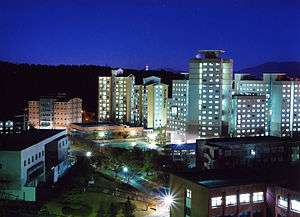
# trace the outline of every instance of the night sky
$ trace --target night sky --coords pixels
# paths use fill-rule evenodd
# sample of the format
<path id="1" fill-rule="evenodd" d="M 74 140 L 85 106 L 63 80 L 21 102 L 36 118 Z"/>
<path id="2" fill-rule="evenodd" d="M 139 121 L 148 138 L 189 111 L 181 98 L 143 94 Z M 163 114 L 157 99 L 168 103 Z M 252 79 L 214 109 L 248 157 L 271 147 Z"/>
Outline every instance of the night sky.
<path id="1" fill-rule="evenodd" d="M 189 58 L 196 54 L 196 49 L 223 49 L 227 51 L 225 57 L 233 58 L 235 62 L 235 70 L 270 61 L 300 61 L 300 1 L 296 0 L 268 1 L 246 0 L 141 0 L 11 0 L 1 0 L 0 9 L 0 59 L 14 62 L 52 64 L 92 64 L 125 67 L 142 68 L 148 63 L 151 69 L 164 68 L 187 70 Z"/>

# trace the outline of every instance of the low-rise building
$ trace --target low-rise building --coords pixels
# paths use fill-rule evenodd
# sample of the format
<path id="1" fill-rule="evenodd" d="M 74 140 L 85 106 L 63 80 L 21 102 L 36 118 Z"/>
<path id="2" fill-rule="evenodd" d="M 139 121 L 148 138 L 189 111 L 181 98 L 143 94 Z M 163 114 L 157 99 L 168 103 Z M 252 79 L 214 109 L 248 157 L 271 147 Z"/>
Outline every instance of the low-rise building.
<path id="1" fill-rule="evenodd" d="M 43 97 L 36 101 L 28 101 L 28 119 L 30 125 L 37 129 L 66 129 L 70 123 L 82 123 L 82 100 L 79 98 L 72 98 L 70 99 L 63 95 L 52 97 Z"/>
<path id="2" fill-rule="evenodd" d="M 213 217 L 217 216 L 240 217 L 300 217 L 300 205 L 299 166 L 293 167 L 275 167 L 265 170 L 260 168 L 250 169 L 245 169 L 209 170 L 201 173 L 197 172 L 191 172 L 171 174 L 170 179 L 170 195 L 172 199 L 170 207 L 170 216 L 175 217 Z"/>
<path id="3" fill-rule="evenodd" d="M 0 194 L 1 198 L 14 200 L 37 201 L 37 188 L 40 183 L 46 181 L 47 174 L 49 174 L 46 166 L 48 161 L 47 158 L 51 158 L 52 154 L 61 156 L 63 152 L 65 156 L 65 151 L 55 152 L 56 153 L 47 153 L 47 147 L 59 145 L 63 142 L 64 144 L 68 143 L 66 137 L 66 130 L 31 130 L 17 134 L 0 135 Z M 56 164 L 52 164 L 53 167 L 59 166 Z M 58 157 L 61 159 L 65 157 Z"/>
<path id="4" fill-rule="evenodd" d="M 174 199 L 174 203 L 171 207 L 171 217 L 179 217 L 183 216 L 187 217 L 212 217 L 219 216 L 260 217 L 267 217 L 267 207 L 265 202 L 266 194 L 266 186 L 264 182 L 253 178 L 249 178 L 249 174 L 242 179 L 239 178 L 235 179 L 231 176 L 228 170 L 227 175 L 224 173 L 212 172 L 208 171 L 204 174 L 195 174 L 191 173 L 170 175 L 170 193 Z"/>
<path id="5" fill-rule="evenodd" d="M 299 137 L 290 138 L 270 137 L 264 136 L 266 137 L 252 137 L 230 138 L 223 138 L 203 139 L 197 140 L 197 160 L 196 164 L 199 169 L 210 169 L 233 168 L 238 168 L 242 167 L 246 168 L 253 167 L 270 167 L 276 165 L 288 165 L 299 161 L 300 139 Z"/>

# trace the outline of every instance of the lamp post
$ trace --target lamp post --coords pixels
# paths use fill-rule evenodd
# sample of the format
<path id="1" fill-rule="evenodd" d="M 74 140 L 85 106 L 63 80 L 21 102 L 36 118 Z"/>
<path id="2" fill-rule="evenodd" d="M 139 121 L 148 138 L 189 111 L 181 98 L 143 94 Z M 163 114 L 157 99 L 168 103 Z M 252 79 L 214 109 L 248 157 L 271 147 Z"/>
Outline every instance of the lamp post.
<path id="1" fill-rule="evenodd" d="M 125 175 L 126 182 L 128 183 L 127 176 L 129 170 L 127 166 L 124 166 L 123 168 L 123 172 Z"/>

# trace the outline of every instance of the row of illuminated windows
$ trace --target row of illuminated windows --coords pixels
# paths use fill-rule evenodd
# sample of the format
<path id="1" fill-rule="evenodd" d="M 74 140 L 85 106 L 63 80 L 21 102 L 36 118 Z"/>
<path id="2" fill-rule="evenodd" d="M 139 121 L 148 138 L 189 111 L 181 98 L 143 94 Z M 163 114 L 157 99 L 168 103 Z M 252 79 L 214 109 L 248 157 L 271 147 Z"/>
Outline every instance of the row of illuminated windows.
<path id="1" fill-rule="evenodd" d="M 290 201 L 290 210 L 297 213 L 300 213 L 300 201 L 298 200 L 293 199 L 291 200 Z M 286 198 L 279 196 L 277 202 L 278 206 L 282 208 L 287 209 L 288 207 L 288 202 L 287 198 Z"/>
<path id="2" fill-rule="evenodd" d="M 206 136 L 208 134 L 206 132 L 202 132 L 201 134 L 202 136 Z M 216 132 L 212 134 L 215 136 L 219 136 L 219 133 Z"/>
<path id="3" fill-rule="evenodd" d="M 201 124 L 206 125 L 206 124 L 209 125 L 213 125 L 213 122 L 209 122 L 207 123 L 206 121 L 202 121 Z"/>
<path id="4" fill-rule="evenodd" d="M 241 134 L 236 136 L 239 137 L 245 137 L 250 135 L 248 134 L 244 134 L 246 135 Z M 253 136 L 265 136 L 265 134 L 250 134 Z"/>
<path id="5" fill-rule="evenodd" d="M 244 100 L 238 99 L 238 102 L 242 102 L 245 103 L 253 100 Z M 265 100 L 259 99 L 257 99 L 256 102 L 265 102 Z"/>
<path id="6" fill-rule="evenodd" d="M 227 195 L 229 196 L 225 196 L 225 205 L 228 206 L 233 206 L 237 205 L 237 195 Z M 264 201 L 264 197 L 263 192 L 254 192 L 252 195 L 252 199 L 253 203 L 259 203 Z M 244 194 L 239 194 L 239 203 L 242 204 L 246 204 L 250 203 L 251 195 L 250 193 L 242 193 Z M 213 208 L 217 208 L 223 205 L 223 201 L 222 197 L 215 197 L 211 198 L 211 207 Z"/>
<path id="7" fill-rule="evenodd" d="M 209 113 L 210 115 L 214 113 L 212 111 L 208 111 L 208 115 Z M 202 114 L 207 114 L 207 111 L 202 111 Z M 215 111 L 214 114 L 219 114 L 219 112 L 217 111 Z"/>
<path id="8" fill-rule="evenodd" d="M 203 68 L 203 71 L 219 71 L 219 68 Z"/>
<path id="9" fill-rule="evenodd" d="M 266 106 L 264 104 L 260 105 L 260 104 L 255 105 L 257 104 L 247 104 L 249 105 L 243 104 L 244 105 L 238 104 L 237 106 L 238 108 L 243 107 L 243 108 L 248 107 L 258 107 L 258 108 Z"/>
<path id="10" fill-rule="evenodd" d="M 255 133 L 255 129 L 250 129 L 252 130 L 242 130 L 242 133 L 241 130 L 237 130 L 237 133 L 240 133 L 238 134 L 243 133 Z M 262 136 L 265 134 L 260 135 Z M 257 135 L 259 135 L 258 133 Z"/>
<path id="11" fill-rule="evenodd" d="M 202 63 L 203 66 L 207 66 L 208 65 L 213 66 L 214 65 L 219 66 L 221 64 L 219 63 L 207 63 L 206 62 Z"/>
<path id="12" fill-rule="evenodd" d="M 239 125 L 238 123 L 237 128 L 250 128 L 250 125 Z M 251 126 L 252 128 L 255 127 L 264 127 L 264 124 L 255 124 L 257 125 L 252 124 Z"/>
<path id="13" fill-rule="evenodd" d="M 256 87 L 261 86 L 261 87 L 265 86 L 265 84 L 257 84 L 249 83 L 240 84 L 243 86 L 258 86 Z M 266 85 L 266 86 L 267 86 L 268 85 Z"/>
<path id="14" fill-rule="evenodd" d="M 238 109 L 237 112 L 242 113 L 240 112 L 244 113 L 257 112 L 263 112 L 266 110 L 262 109 L 255 109 L 257 110 L 253 109 L 249 110 L 251 109 L 247 110 L 243 109 L 243 110 Z"/>
<path id="15" fill-rule="evenodd" d="M 261 116 L 261 118 L 264 118 L 264 114 L 259 114 L 251 115 L 247 114 L 249 115 L 242 114 L 244 115 L 238 115 L 238 122 L 241 122 L 241 119 L 242 119 L 242 122 L 249 122 L 251 121 L 248 119 L 247 121 L 244 119 L 241 118 L 245 118 L 247 117 L 248 118 L 252 118 L 250 117 L 255 118 L 256 118 L 256 121 L 259 121 Z M 252 119 L 251 122 L 255 122 L 255 119 Z M 265 119 L 261 119 L 262 121 Z"/>
<path id="16" fill-rule="evenodd" d="M 262 119 L 259 119 L 259 118 L 252 117 L 251 121 L 250 119 L 245 120 L 245 119 L 240 120 L 242 119 L 238 119 L 237 123 L 239 124 L 244 123 L 251 123 L 249 122 L 256 123 L 254 122 L 262 123 L 266 120 Z M 246 125 L 249 126 L 250 128 L 250 125 Z M 244 125 L 243 127 L 245 127 Z M 256 119 L 253 119 L 254 118 Z"/>

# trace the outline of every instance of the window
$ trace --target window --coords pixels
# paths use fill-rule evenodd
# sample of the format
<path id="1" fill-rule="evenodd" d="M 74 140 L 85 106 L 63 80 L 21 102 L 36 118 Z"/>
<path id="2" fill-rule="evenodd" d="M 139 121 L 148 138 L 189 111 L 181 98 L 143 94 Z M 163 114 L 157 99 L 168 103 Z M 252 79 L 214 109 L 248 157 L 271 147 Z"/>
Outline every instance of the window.
<path id="1" fill-rule="evenodd" d="M 295 212 L 300 213 L 300 201 L 296 200 L 291 200 L 291 210 Z"/>
<path id="2" fill-rule="evenodd" d="M 287 208 L 288 207 L 288 203 L 287 199 L 281 196 L 279 196 L 278 199 L 278 206 L 283 208 Z"/>
<path id="3" fill-rule="evenodd" d="M 190 189 L 186 189 L 186 194 L 185 203 L 185 207 L 191 209 L 191 199 L 192 193 Z"/>
<path id="4" fill-rule="evenodd" d="M 253 202 L 263 202 L 264 198 L 263 197 L 263 192 L 254 192 L 253 195 Z"/>
<path id="5" fill-rule="evenodd" d="M 212 208 L 216 208 L 222 205 L 222 197 L 214 197 L 212 198 L 211 199 L 211 204 Z"/>
<path id="6" fill-rule="evenodd" d="M 44 151 L 42 151 L 42 156 L 44 156 Z"/>
<path id="7" fill-rule="evenodd" d="M 2 169 L 2 164 L 0 162 L 0 169 Z"/>
<path id="8" fill-rule="evenodd" d="M 226 196 L 226 206 L 233 206 L 237 204 L 237 196 L 235 195 L 228 195 L 230 196 Z"/>
<path id="9" fill-rule="evenodd" d="M 186 192 L 186 197 L 191 199 L 192 195 L 192 191 L 189 189 L 187 189 Z"/>
<path id="10" fill-rule="evenodd" d="M 28 165 L 27 164 L 25 159 L 24 162 L 24 166 Z"/>
<path id="11" fill-rule="evenodd" d="M 239 199 L 240 197 L 240 203 L 250 203 L 250 193 L 246 193 L 244 194 L 240 194 Z"/>

